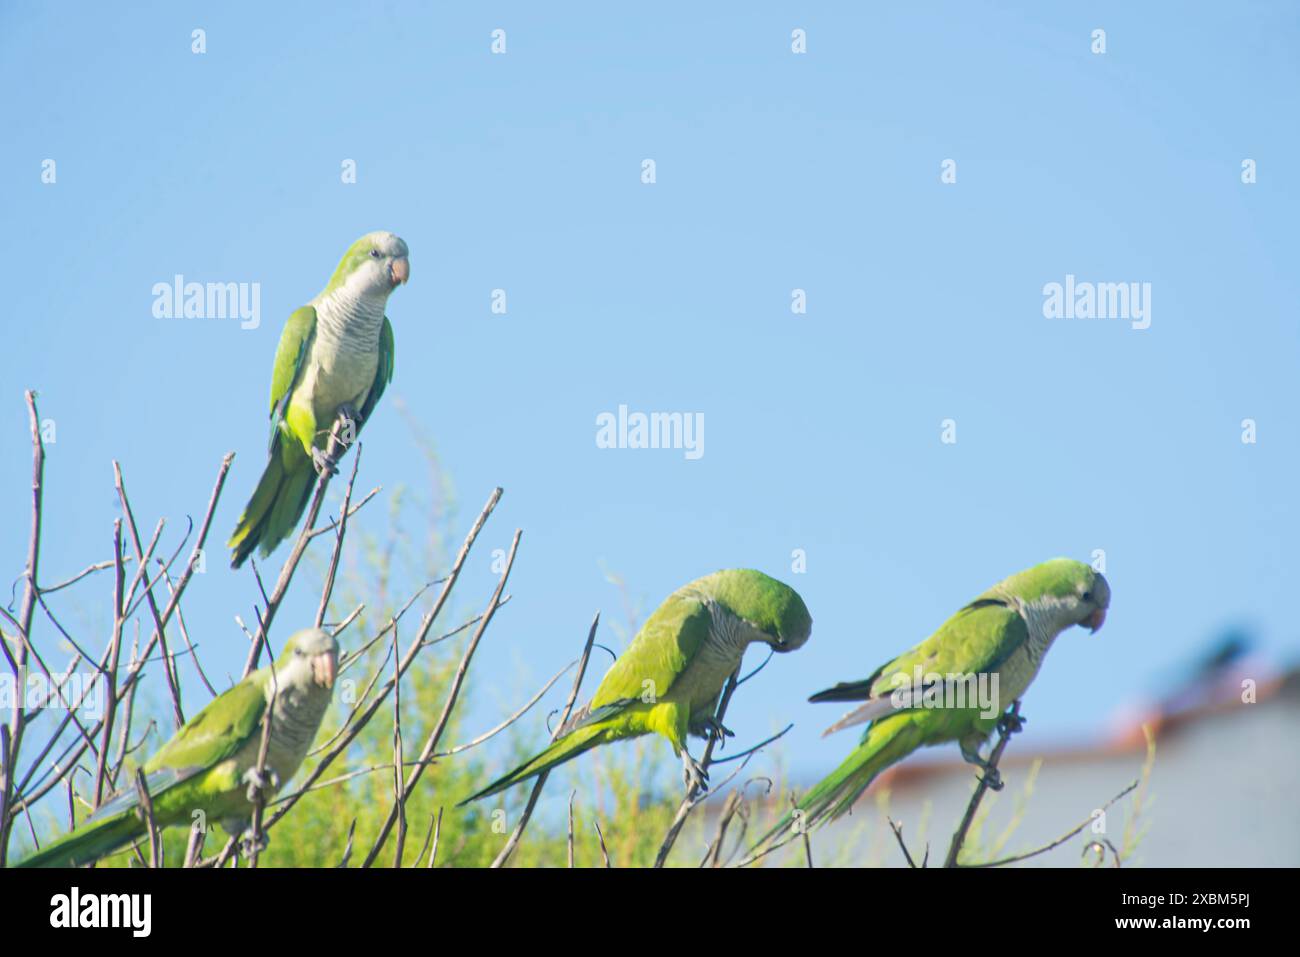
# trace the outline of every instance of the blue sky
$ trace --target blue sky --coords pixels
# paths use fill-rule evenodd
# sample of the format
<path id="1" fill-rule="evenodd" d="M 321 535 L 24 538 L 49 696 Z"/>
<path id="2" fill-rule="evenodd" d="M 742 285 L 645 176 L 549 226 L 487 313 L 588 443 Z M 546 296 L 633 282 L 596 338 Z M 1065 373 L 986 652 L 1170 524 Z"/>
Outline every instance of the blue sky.
<path id="1" fill-rule="evenodd" d="M 995 580 L 1047 557 L 1105 550 L 1114 599 L 1105 629 L 1063 635 L 1024 706 L 1036 744 L 1100 733 L 1112 715 L 1231 625 L 1249 626 L 1275 660 L 1288 660 L 1300 639 L 1294 616 L 1300 329 L 1296 316 L 1298 10 L 1289 4 L 834 4 L 658 4 L 637 10 L 527 4 L 230 4 L 6 5 L 0 10 L 0 209 L 0 277 L 10 297 L 0 364 L 0 541 L 10 577 L 23 569 L 29 466 L 22 388 L 35 388 L 58 433 L 47 462 L 45 581 L 107 557 L 116 510 L 110 460 L 122 461 L 141 526 L 201 513 L 222 454 L 238 453 L 212 537 L 224 539 L 262 467 L 270 365 L 283 318 L 321 289 L 346 245 L 367 229 L 393 229 L 411 246 L 412 281 L 389 301 L 397 342 L 396 379 L 366 433 L 361 485 L 420 486 L 428 470 L 394 397 L 432 438 L 461 505 L 456 540 L 495 484 L 507 493 L 458 594 L 466 610 L 482 604 L 494 583 L 489 552 L 525 529 L 511 594 L 479 654 L 471 728 L 486 728 L 576 651 L 594 609 L 619 619 L 621 599 L 602 569 L 623 576 L 645 613 L 683 582 L 723 566 L 754 566 L 793 583 L 813 610 L 814 638 L 737 696 L 727 723 L 750 742 L 793 720 L 787 753 L 796 772 L 811 777 L 838 759 L 850 742 L 817 737 L 834 710 L 803 703 L 808 692 L 870 672 Z M 257 586 L 215 554 L 187 599 L 187 618 L 212 672 L 238 671 Z M 151 288 L 179 273 L 192 280 L 261 283 L 262 325 L 154 319 Z M 1151 283 L 1151 325 L 1044 319 L 1042 286 L 1070 274 L 1082 281 Z M 597 449 L 595 417 L 618 408 L 704 413 L 705 452 Z M 104 580 L 61 607 L 98 648 L 109 589 Z M 279 640 L 315 609 L 306 580 L 281 614 Z M 357 521 L 380 534 L 387 516 L 376 506 Z M 808 54 L 790 53 L 793 28 L 807 30 Z M 507 290 L 507 315 L 489 312 L 494 288 Z M 506 30 L 507 54 L 489 53 L 493 29 Z M 790 312 L 794 288 L 807 290 L 807 315 Z M 806 550 L 807 574 L 790 574 L 792 550 Z M 357 161 L 358 182 L 340 183 L 342 160 Z M 1257 161 L 1258 183 L 1241 183 L 1244 158 Z M 1106 29 L 1106 53 L 1089 52 L 1093 29 Z M 194 28 L 206 29 L 207 53 L 190 52 Z M 957 183 L 940 183 L 943 160 L 957 161 Z M 1242 419 L 1257 422 L 1258 442 L 1242 444 Z M 946 418 L 957 422 L 957 444 L 939 441 Z M 645 158 L 656 160 L 657 183 L 640 182 Z M 57 161 L 57 183 L 40 182 L 47 158 Z"/>

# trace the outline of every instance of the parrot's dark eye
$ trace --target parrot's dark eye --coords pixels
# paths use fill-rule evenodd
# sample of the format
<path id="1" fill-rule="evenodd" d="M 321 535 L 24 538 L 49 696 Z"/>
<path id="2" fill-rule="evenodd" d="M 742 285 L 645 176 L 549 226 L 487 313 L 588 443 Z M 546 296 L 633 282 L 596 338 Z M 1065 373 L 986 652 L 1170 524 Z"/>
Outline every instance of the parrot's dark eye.
<path id="1" fill-rule="evenodd" d="M 1093 596 L 1091 591 L 1085 591 L 1082 596 L 1083 601 L 1092 601 Z"/>
<path id="2" fill-rule="evenodd" d="M 370 256 L 377 259 L 380 258 L 380 253 L 378 249 L 372 249 L 370 252 Z"/>

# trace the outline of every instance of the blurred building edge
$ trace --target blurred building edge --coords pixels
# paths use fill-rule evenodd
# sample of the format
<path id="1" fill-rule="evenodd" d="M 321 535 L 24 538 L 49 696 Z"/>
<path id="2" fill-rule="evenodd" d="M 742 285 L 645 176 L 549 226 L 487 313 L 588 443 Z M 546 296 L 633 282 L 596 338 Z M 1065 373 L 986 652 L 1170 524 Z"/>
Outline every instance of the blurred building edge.
<path id="1" fill-rule="evenodd" d="M 979 859 L 1012 856 L 1047 844 L 1074 828 L 1141 774 L 1147 751 L 1144 724 L 1155 734 L 1156 756 L 1147 788 L 1147 803 L 1134 830 L 1140 837 L 1125 866 L 1300 866 L 1300 668 L 1268 672 L 1262 660 L 1243 654 L 1197 674 L 1157 700 L 1126 710 L 1095 743 L 1038 748 L 1029 733 L 1013 739 L 1000 765 L 1007 788 L 994 798 L 984 830 L 986 848 L 1012 821 L 1021 802 L 1020 821 L 1010 839 L 994 854 L 981 854 Z M 931 863 L 941 860 L 970 796 L 975 772 L 960 760 L 928 760 L 918 756 L 882 774 L 847 817 L 812 833 L 813 856 L 817 866 L 906 865 L 877 801 L 887 797 L 889 816 L 903 826 L 905 840 L 918 862 L 929 840 Z M 1016 866 L 1079 866 L 1087 843 L 1104 837 L 1122 849 L 1132 807 L 1132 794 L 1110 807 L 1099 834 L 1091 826 L 1059 847 Z M 1042 761 L 1031 796 L 1022 802 L 1029 767 Z M 780 862 L 803 848 L 797 841 L 773 856 Z M 1249 704 L 1243 683 L 1249 681 L 1254 700 Z"/>

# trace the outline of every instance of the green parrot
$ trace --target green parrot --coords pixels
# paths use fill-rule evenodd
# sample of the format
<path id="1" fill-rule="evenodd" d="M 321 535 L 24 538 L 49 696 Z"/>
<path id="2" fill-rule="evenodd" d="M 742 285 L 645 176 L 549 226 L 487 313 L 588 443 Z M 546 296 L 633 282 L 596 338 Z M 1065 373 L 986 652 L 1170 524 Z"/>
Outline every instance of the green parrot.
<path id="1" fill-rule="evenodd" d="M 327 632 L 313 627 L 293 634 L 273 666 L 262 667 L 219 696 L 186 723 L 142 768 L 156 823 L 161 829 L 171 825 L 192 825 L 196 810 L 219 822 L 230 835 L 239 836 L 252 817 L 253 785 L 261 785 L 264 800 L 295 774 L 311 746 L 330 703 L 337 670 L 338 643 Z M 146 835 L 147 827 L 134 786 L 119 791 L 73 831 L 20 862 L 19 867 L 73 867 L 89 863 Z M 275 689 L 265 774 L 259 782 L 257 772 L 264 713 Z"/>
<path id="2" fill-rule="evenodd" d="M 267 465 L 227 544 L 232 550 L 232 568 L 239 568 L 255 548 L 265 558 L 294 530 L 305 508 L 318 473 L 337 471 L 337 462 L 327 454 L 329 434 L 340 414 L 345 418 L 344 443 L 350 445 L 368 419 L 393 375 L 395 337 L 384 310 L 390 293 L 409 278 L 408 248 L 402 238 L 381 230 L 361 237 L 349 247 L 323 292 L 288 318 L 276 352 L 270 399 L 271 432 Z"/>
<path id="3" fill-rule="evenodd" d="M 1022 696 L 1037 674 L 1043 658 L 1058 634 L 1070 626 L 1085 625 L 1095 632 L 1104 621 L 1111 593 L 1106 579 L 1086 563 L 1058 557 L 1006 578 L 957 612 L 923 642 L 879 668 L 866 680 L 842 683 L 812 696 L 809 701 L 864 701 L 825 731 L 825 735 L 853 725 L 869 723 L 855 750 L 832 773 L 811 789 L 785 817 L 754 846 L 760 847 L 799 817 L 805 830 L 846 813 L 878 774 L 921 747 L 957 740 L 964 760 L 985 770 L 991 787 L 1001 789 L 1001 781 L 979 752 L 1009 705 Z"/>
<path id="4" fill-rule="evenodd" d="M 665 736 L 682 761 L 687 786 L 704 787 L 705 773 L 686 748 L 687 733 L 707 738 L 731 734 L 716 722 L 714 714 L 723 687 L 740 663 L 748 644 L 761 641 L 782 654 L 800 648 L 809 638 L 812 621 L 804 602 L 792 588 L 756 570 L 723 570 L 690 582 L 669 596 L 647 620 L 628 647 L 607 672 L 590 702 L 570 716 L 557 739 L 538 755 L 460 803 L 464 804 L 496 793 L 542 773 L 599 745 L 652 732 Z"/>

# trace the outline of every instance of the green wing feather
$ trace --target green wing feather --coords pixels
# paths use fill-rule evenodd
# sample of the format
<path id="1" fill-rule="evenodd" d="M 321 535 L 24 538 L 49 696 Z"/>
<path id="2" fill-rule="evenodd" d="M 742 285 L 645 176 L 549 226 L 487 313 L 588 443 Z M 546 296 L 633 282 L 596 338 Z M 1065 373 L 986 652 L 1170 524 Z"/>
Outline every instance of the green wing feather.
<path id="1" fill-rule="evenodd" d="M 258 730 L 266 705 L 263 673 L 255 672 L 248 680 L 242 681 L 221 694 L 187 722 L 144 766 L 146 773 L 167 768 L 201 770 L 209 768 L 234 755 Z"/>
<path id="2" fill-rule="evenodd" d="M 315 335 L 317 316 L 313 306 L 305 306 L 291 314 L 281 335 L 274 362 L 270 400 L 271 427 L 268 445 L 268 460 L 261 477 L 227 544 L 232 550 L 232 567 L 238 568 L 258 547 L 265 557 L 293 530 L 306 504 L 313 482 L 313 470 L 301 443 L 287 440 L 283 429 L 285 414 L 294 388 L 300 379 Z"/>
<path id="3" fill-rule="evenodd" d="M 643 701 L 649 691 L 658 699 L 665 695 L 706 641 L 710 623 L 710 612 L 701 599 L 678 592 L 668 598 L 645 623 L 627 649 L 609 669 L 590 702 L 571 717 L 556 740 L 540 753 L 462 801 L 462 805 L 506 789 L 568 761 L 589 749 L 627 735 L 627 719 L 621 715 L 627 708 Z"/>
<path id="4" fill-rule="evenodd" d="M 867 701 L 865 705 L 835 725 L 832 730 L 853 723 L 852 714 L 866 713 L 871 719 L 857 746 L 834 771 L 807 792 L 796 806 L 808 828 L 846 813 L 877 775 L 921 747 L 958 738 L 972 728 L 972 711 L 965 709 L 896 709 L 888 705 L 889 696 L 897 687 L 895 676 L 904 676 L 910 686 L 918 665 L 923 674 L 959 675 L 993 673 L 1029 638 L 1026 623 L 1015 607 L 1000 597 L 986 595 L 967 605 L 946 621 L 932 636 L 886 664 L 864 681 L 842 683 L 811 697 L 811 701 Z M 797 812 L 792 810 L 754 845 L 758 848 L 789 827 Z"/>
<path id="5" fill-rule="evenodd" d="M 284 327 L 275 355 L 270 394 L 270 415 L 272 426 L 269 447 L 274 450 L 281 423 L 294 387 L 300 379 L 316 330 L 317 317 L 315 308 L 309 305 L 300 308 L 291 314 Z"/>
<path id="6" fill-rule="evenodd" d="M 190 808 L 203 802 L 201 778 L 199 791 L 187 795 L 195 786 L 186 784 L 234 755 L 257 734 L 266 705 L 263 675 L 259 672 L 215 698 L 144 764 L 145 786 L 153 802 L 158 824 L 163 827 L 184 819 Z M 98 810 L 70 832 L 19 863 L 19 867 L 70 867 L 92 862 L 144 834 L 144 825 L 136 811 L 139 804 L 138 793 L 133 785 L 110 797 Z"/>
<path id="7" fill-rule="evenodd" d="M 374 381 L 362 406 L 358 411 L 363 425 L 368 420 L 383 393 L 393 377 L 395 348 L 393 329 L 386 315 L 381 330 L 379 345 L 379 360 Z"/>
<path id="8" fill-rule="evenodd" d="M 995 671 L 1028 639 L 1027 627 L 1019 612 L 1002 600 L 981 598 L 964 607 L 950 618 L 930 637 L 913 648 L 878 668 L 870 677 L 861 681 L 841 683 L 809 698 L 812 702 L 869 700 L 887 696 L 897 687 L 895 675 L 911 680 L 918 664 L 924 673 L 956 674 L 987 673 Z"/>
<path id="9" fill-rule="evenodd" d="M 639 701 L 650 690 L 659 698 L 664 697 L 707 640 L 711 617 L 707 606 L 700 599 L 678 593 L 666 600 L 647 620 L 630 645 L 607 672 L 588 706 L 593 711 L 620 701 Z"/>

